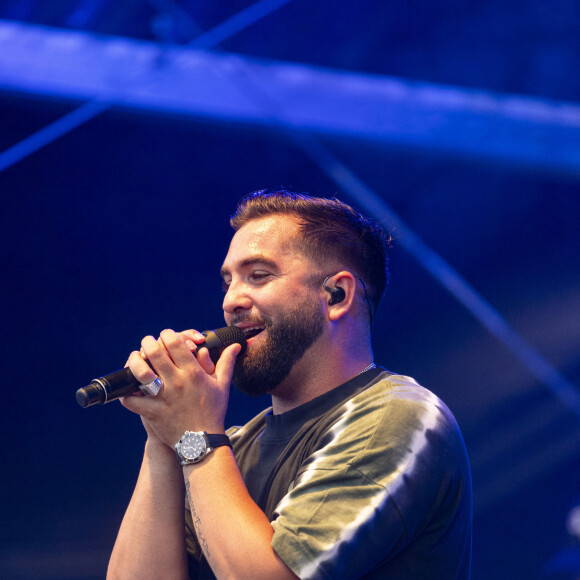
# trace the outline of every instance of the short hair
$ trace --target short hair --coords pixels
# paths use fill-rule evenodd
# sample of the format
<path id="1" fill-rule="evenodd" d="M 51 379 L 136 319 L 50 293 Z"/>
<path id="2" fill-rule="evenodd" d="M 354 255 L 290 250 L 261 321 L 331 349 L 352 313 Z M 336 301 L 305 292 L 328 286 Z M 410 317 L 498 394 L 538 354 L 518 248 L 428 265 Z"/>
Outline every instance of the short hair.
<path id="1" fill-rule="evenodd" d="M 363 288 L 371 305 L 371 320 L 383 296 L 389 280 L 388 259 L 387 251 L 390 243 L 390 238 L 376 221 L 361 214 L 345 203 L 335 198 L 329 199 L 281 190 L 276 191 L 260 190 L 250 194 L 239 202 L 236 212 L 229 221 L 232 227 L 236 232 L 249 221 L 277 214 L 289 215 L 296 219 L 301 237 L 297 242 L 298 248 L 310 259 L 323 267 L 344 267 L 363 279 Z"/>

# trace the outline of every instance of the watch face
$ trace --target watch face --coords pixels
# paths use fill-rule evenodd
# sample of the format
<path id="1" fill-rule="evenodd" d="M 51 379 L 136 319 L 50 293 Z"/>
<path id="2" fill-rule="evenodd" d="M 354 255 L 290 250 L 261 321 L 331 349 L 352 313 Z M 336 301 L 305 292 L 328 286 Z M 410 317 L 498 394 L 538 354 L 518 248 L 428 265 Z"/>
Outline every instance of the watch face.
<path id="1" fill-rule="evenodd" d="M 195 433 L 184 438 L 181 444 L 181 452 L 184 457 L 189 460 L 194 460 L 202 457 L 205 453 L 207 447 L 205 438 L 201 434 Z"/>

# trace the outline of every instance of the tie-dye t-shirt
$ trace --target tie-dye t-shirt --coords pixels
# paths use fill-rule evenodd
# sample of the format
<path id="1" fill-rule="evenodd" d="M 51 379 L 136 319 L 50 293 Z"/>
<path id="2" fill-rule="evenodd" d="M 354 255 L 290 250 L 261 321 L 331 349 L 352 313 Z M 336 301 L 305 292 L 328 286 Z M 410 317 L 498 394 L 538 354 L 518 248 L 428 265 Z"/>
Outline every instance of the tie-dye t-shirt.
<path id="1" fill-rule="evenodd" d="M 450 411 L 437 397 L 410 378 L 380 369 L 374 369 L 287 413 L 274 416 L 269 408 L 241 428 L 233 428 L 229 432 L 237 461 L 251 496 L 270 519 L 275 531 L 271 545 L 283 561 L 302 579 L 372 579 L 431 580 L 468 579 L 470 574 L 472 512 L 471 479 L 465 446 L 459 429 Z M 199 561 L 199 550 L 192 532 L 190 514 L 185 513 L 192 578 L 213 578 L 206 562 Z"/>

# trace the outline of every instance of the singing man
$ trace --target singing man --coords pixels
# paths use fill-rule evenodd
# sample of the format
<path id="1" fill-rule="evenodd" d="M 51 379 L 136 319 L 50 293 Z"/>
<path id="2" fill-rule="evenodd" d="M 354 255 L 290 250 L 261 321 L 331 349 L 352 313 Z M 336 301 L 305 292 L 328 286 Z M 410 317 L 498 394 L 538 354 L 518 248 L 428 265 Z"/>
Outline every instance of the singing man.
<path id="1" fill-rule="evenodd" d="M 141 471 L 112 553 L 108 574 L 109 579 L 315 579 L 462 580 L 470 578 L 472 514 L 471 478 L 465 446 L 454 417 L 442 401 L 411 378 L 382 368 L 373 358 L 370 329 L 388 280 L 388 237 L 378 224 L 340 201 L 286 192 L 260 191 L 242 200 L 230 222 L 235 232 L 221 269 L 224 289 L 223 309 L 226 324 L 242 328 L 248 343 L 243 355 L 239 343 L 228 346 L 214 366 L 205 347 L 195 357 L 192 351 L 205 340 L 199 332 L 164 330 L 159 337 L 146 336 L 127 364 L 143 385 L 160 378 L 163 387 L 156 396 L 127 396 L 121 404 L 141 416 L 147 435 Z M 230 382 L 250 396 L 268 393 L 272 405 L 242 427 L 225 428 Z"/>

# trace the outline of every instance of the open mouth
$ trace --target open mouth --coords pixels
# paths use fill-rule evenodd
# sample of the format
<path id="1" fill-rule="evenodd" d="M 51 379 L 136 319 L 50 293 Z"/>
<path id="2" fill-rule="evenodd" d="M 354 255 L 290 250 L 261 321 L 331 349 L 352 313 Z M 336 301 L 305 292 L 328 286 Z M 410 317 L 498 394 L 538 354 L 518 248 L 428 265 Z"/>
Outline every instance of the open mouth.
<path id="1" fill-rule="evenodd" d="M 245 328 L 242 329 L 247 340 L 251 339 L 259 334 L 264 330 L 264 326 L 253 326 Z"/>

